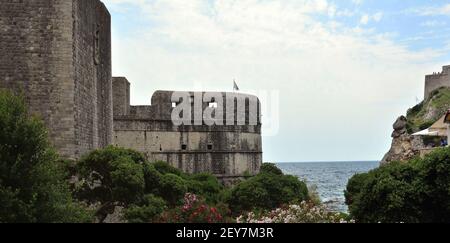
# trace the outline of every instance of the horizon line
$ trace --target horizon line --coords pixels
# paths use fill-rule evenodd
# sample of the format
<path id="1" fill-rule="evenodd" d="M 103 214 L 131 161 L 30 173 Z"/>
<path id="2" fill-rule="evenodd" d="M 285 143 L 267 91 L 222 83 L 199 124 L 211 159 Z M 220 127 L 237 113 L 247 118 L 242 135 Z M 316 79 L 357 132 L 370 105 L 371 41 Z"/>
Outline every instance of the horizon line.
<path id="1" fill-rule="evenodd" d="M 266 163 L 273 163 L 277 164 L 284 163 L 348 163 L 367 162 L 382 162 L 379 160 L 352 160 L 348 161 L 344 160 L 339 160 L 337 161 L 291 161 L 273 162 L 263 162 Z"/>

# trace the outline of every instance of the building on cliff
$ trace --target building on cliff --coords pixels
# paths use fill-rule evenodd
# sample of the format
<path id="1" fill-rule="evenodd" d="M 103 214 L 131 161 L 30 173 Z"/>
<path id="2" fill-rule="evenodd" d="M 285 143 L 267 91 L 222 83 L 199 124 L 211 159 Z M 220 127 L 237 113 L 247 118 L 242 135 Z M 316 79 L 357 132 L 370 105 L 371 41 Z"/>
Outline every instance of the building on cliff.
<path id="1" fill-rule="evenodd" d="M 64 157 L 75 159 L 94 149 L 104 147 L 112 143 L 113 118 L 112 111 L 111 54 L 111 17 L 106 7 L 98 0 L 29 0 L 23 1 L 0 0 L 0 88 L 6 88 L 24 94 L 31 113 L 37 114 L 44 120 L 49 129 L 49 134 L 51 142 Z"/>
<path id="2" fill-rule="evenodd" d="M 407 111 L 407 117 L 403 116 L 399 117 L 393 125 L 394 131 L 392 134 L 392 141 L 391 148 L 381 161 L 382 165 L 394 161 L 405 161 L 417 156 L 423 156 L 434 150 L 435 148 L 440 146 L 442 138 L 448 140 L 448 133 L 450 130 L 444 119 L 445 115 L 450 108 L 448 99 L 450 91 L 450 65 L 442 67 L 442 72 L 425 76 L 425 88 L 424 101 Z"/>
<path id="3" fill-rule="evenodd" d="M 156 91 L 151 98 L 151 106 L 130 106 L 130 83 L 124 78 L 116 76 L 113 80 L 114 106 L 114 141 L 115 145 L 136 150 L 145 154 L 150 161 L 164 161 L 188 173 L 196 173 L 209 172 L 215 175 L 226 184 L 232 183 L 247 174 L 254 175 L 259 172 L 262 161 L 262 147 L 260 109 L 259 100 L 254 96 L 237 93 L 218 93 L 224 100 L 225 113 L 220 119 L 227 119 L 225 114 L 230 113 L 235 114 L 232 125 L 224 121 L 222 125 L 205 126 L 204 121 L 198 126 L 193 120 L 191 125 L 174 125 L 172 117 L 172 112 L 175 106 L 172 97 L 174 91 Z M 245 101 L 245 107 L 242 111 L 245 118 L 245 124 L 238 123 L 238 104 L 228 105 L 225 96 L 230 96 L 237 103 L 239 99 Z M 205 92 L 187 92 L 192 97 L 190 103 L 193 109 L 195 104 L 203 110 L 210 106 L 215 102 L 205 102 L 201 99 L 199 104 L 194 103 L 195 97 L 203 97 Z M 250 100 L 257 100 L 257 109 L 253 110 L 250 107 Z M 251 124 L 250 119 L 253 115 L 256 119 L 256 124 Z"/>
<path id="4" fill-rule="evenodd" d="M 261 127 L 258 101 L 258 111 L 254 115 L 248 106 L 244 111 L 246 117 L 257 117 L 257 124 L 241 124 L 218 126 L 195 125 L 189 126 L 176 126 L 171 119 L 173 104 L 170 99 L 173 92 L 158 91 L 152 96 L 152 106 L 130 106 L 130 85 L 125 78 L 111 76 L 111 17 L 105 5 L 100 0 L 36 0 L 22 1 L 0 0 L 0 87 L 12 90 L 25 96 L 30 112 L 41 117 L 49 129 L 50 141 L 64 158 L 77 159 L 92 150 L 114 144 L 143 152 L 151 161 L 162 160 L 189 173 L 209 172 L 216 175 L 225 182 L 229 182 L 248 174 L 258 174 L 262 161 Z M 255 96 L 232 93 L 237 99 L 258 100 Z M 238 113 L 237 108 L 233 108 L 232 113 Z M 200 106 L 207 106 L 211 104 L 204 103 Z"/>
<path id="5" fill-rule="evenodd" d="M 425 80 L 425 91 L 424 96 L 425 100 L 429 98 L 431 93 L 437 89 L 438 89 L 442 87 L 450 87 L 450 65 L 446 65 L 448 66 L 443 66 L 442 71 L 442 72 L 435 73 L 430 75 L 426 75 Z"/>

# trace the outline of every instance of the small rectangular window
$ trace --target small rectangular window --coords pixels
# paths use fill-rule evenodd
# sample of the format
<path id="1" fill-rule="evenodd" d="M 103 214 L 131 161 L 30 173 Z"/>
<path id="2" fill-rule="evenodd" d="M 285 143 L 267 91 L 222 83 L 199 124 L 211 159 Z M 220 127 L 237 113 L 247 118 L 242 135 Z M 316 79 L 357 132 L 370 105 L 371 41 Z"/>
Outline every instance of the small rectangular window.
<path id="1" fill-rule="evenodd" d="M 213 150 L 213 145 L 212 144 L 208 144 L 207 147 L 208 150 Z"/>
<path id="2" fill-rule="evenodd" d="M 187 150 L 187 144 L 186 146 L 185 144 L 181 146 L 182 150 Z"/>

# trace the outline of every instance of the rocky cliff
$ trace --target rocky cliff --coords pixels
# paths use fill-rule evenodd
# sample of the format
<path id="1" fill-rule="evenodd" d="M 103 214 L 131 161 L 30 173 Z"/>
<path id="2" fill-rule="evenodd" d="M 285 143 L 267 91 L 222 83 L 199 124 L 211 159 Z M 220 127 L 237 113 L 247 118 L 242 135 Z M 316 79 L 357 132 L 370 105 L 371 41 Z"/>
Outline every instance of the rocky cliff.
<path id="1" fill-rule="evenodd" d="M 428 128 L 443 116 L 450 107 L 450 88 L 441 88 L 432 92 L 429 98 L 407 111 L 407 116 L 400 116 L 395 122 L 393 126 L 394 130 L 392 134 L 393 141 L 390 150 L 384 157 L 381 162 L 382 165 L 393 161 L 406 161 L 419 154 L 419 150 L 426 147 L 422 138 L 421 137 L 413 136 L 411 134 Z"/>
<path id="2" fill-rule="evenodd" d="M 391 147 L 389 151 L 382 160 L 381 164 L 386 164 L 393 161 L 405 161 L 419 154 L 419 150 L 423 145 L 422 140 L 418 137 L 413 136 L 408 133 L 407 128 L 407 118 L 404 116 L 400 116 L 393 125 L 394 131 L 392 134 L 393 141 Z"/>

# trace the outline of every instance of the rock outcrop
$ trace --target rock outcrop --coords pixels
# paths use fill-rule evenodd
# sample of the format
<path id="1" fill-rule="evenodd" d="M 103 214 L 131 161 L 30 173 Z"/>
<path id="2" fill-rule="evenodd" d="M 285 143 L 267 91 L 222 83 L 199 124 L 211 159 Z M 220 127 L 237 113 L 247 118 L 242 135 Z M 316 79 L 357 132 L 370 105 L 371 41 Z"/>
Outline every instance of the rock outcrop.
<path id="1" fill-rule="evenodd" d="M 423 147 L 423 143 L 421 139 L 412 135 L 408 134 L 406 126 L 407 126 L 407 120 L 405 116 L 400 116 L 393 125 L 394 130 L 392 134 L 393 141 L 390 149 L 388 153 L 384 157 L 381 162 L 382 165 L 394 161 L 406 161 L 419 154 L 419 148 Z"/>

